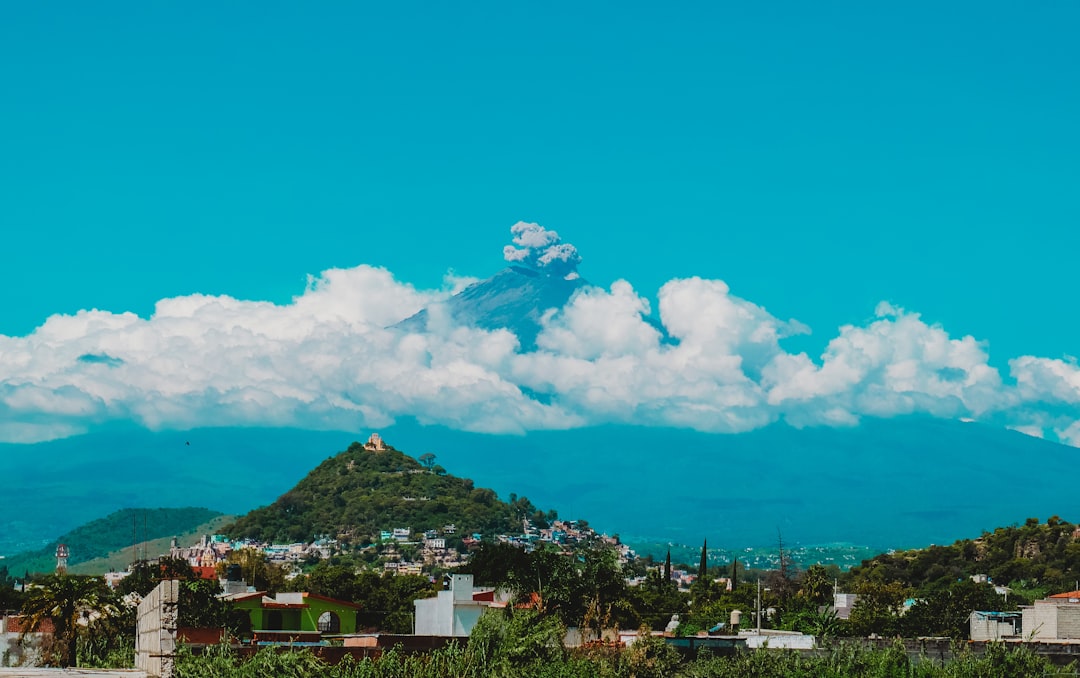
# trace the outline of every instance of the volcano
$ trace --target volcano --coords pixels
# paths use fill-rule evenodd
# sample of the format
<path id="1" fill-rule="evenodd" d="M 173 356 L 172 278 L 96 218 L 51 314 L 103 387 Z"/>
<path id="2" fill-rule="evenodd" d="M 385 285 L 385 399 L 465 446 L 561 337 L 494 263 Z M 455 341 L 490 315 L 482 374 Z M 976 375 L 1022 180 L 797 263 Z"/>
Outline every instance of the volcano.
<path id="1" fill-rule="evenodd" d="M 524 266 L 510 266 L 489 279 L 470 285 L 435 308 L 426 308 L 393 326 L 406 331 L 426 332 L 433 313 L 444 313 L 453 324 L 490 330 L 508 329 L 518 337 L 523 351 L 536 348 L 536 339 L 542 327 L 541 319 L 547 311 L 564 307 L 577 291 L 590 285 L 584 278 L 556 276 Z"/>

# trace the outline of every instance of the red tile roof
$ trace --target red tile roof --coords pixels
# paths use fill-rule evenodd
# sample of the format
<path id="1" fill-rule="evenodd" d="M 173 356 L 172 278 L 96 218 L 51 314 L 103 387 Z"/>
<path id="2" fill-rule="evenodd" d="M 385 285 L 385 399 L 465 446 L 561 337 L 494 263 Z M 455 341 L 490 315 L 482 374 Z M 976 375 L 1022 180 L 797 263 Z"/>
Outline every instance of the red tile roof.
<path id="1" fill-rule="evenodd" d="M 1080 590 L 1076 591 L 1068 592 L 1056 594 L 1049 596 L 1049 598 L 1058 599 L 1076 599 L 1080 600 Z"/>

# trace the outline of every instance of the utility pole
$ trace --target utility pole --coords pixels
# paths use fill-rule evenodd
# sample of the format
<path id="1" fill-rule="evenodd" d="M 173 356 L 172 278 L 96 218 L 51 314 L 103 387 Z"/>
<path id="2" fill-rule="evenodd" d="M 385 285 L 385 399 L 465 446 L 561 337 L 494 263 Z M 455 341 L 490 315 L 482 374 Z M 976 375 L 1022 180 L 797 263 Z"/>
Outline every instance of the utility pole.
<path id="1" fill-rule="evenodd" d="M 757 597 L 756 601 L 757 613 L 756 612 L 757 620 L 757 635 L 761 636 L 761 581 L 758 577 L 757 584 Z"/>

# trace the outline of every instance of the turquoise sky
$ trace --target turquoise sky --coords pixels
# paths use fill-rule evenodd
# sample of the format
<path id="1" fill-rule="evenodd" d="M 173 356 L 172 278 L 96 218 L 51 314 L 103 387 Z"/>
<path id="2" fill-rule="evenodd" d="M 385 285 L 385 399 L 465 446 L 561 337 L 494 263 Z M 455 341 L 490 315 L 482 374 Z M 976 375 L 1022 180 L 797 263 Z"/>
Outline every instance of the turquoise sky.
<path id="1" fill-rule="evenodd" d="M 437 286 L 446 270 L 484 277 L 499 269 L 508 227 L 518 220 L 537 221 L 579 247 L 584 277 L 603 286 L 623 277 L 649 297 L 669 278 L 692 275 L 723 279 L 739 294 L 782 318 L 797 318 L 815 331 L 790 345 L 816 356 L 842 323 L 863 323 L 885 299 L 949 330 L 987 341 L 992 365 L 1023 354 L 1057 358 L 1079 352 L 1076 306 L 1080 168 L 1080 4 L 1070 1 L 1031 3 L 688 3 L 663 9 L 659 3 L 254 3 L 8 3 L 0 12 L 0 214 L 4 253 L 0 276 L 0 335 L 25 336 L 51 314 L 95 307 L 147 316 L 160 298 L 199 292 L 282 302 L 303 291 L 305 276 L 334 266 L 381 265 L 417 286 Z"/>

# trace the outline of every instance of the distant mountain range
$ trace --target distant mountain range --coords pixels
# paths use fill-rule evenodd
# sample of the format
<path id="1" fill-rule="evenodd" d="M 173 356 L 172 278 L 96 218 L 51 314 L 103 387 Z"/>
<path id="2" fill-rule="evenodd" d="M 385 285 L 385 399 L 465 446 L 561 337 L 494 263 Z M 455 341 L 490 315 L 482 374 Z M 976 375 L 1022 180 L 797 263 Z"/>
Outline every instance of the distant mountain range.
<path id="1" fill-rule="evenodd" d="M 694 544 L 707 537 L 711 546 L 730 548 L 774 544 L 779 529 L 788 543 L 850 542 L 884 549 L 953 542 L 957 537 L 1056 513 L 1066 519 L 1080 514 L 1072 476 L 1057 470 L 1069 468 L 1076 450 L 1017 433 L 976 424 L 923 418 L 869 420 L 855 428 L 794 429 L 781 424 L 737 436 L 680 430 L 615 426 L 531 433 L 518 437 L 475 434 L 402 422 L 380 432 L 389 443 L 415 456 L 429 451 L 452 473 L 496 490 L 504 499 L 512 491 L 567 518 L 586 517 L 598 530 L 619 533 L 626 539 L 652 539 Z M 183 432 L 112 431 L 28 446 L 0 445 L 0 472 L 8 505 L 21 508 L 0 518 L 1 547 L 8 554 L 42 545 L 68 529 L 123 507 L 202 505 L 237 515 L 273 501 L 319 463 L 369 433 L 227 428 Z M 7 535 L 22 535 L 20 544 Z"/>

